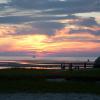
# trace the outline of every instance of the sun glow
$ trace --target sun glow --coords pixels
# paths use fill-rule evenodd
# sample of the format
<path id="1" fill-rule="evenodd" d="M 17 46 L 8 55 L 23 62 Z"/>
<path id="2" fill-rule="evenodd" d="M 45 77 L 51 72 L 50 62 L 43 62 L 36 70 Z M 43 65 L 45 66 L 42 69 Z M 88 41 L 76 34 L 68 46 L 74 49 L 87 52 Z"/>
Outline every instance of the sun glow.
<path id="1" fill-rule="evenodd" d="M 59 30 L 56 30 L 54 35 L 48 36 L 50 35 L 42 34 L 36 34 L 32 33 L 34 34 L 22 35 L 17 35 L 13 33 L 16 31 L 15 28 L 11 28 L 10 31 L 11 29 L 10 33 L 9 30 L 8 32 L 9 28 L 5 28 L 4 30 L 4 27 L 0 33 L 0 52 L 3 51 L 26 51 L 35 52 L 40 55 L 48 53 L 64 52 L 81 51 L 91 51 L 96 50 L 100 48 L 100 43 L 96 42 L 93 42 L 98 40 L 100 40 L 100 36 L 96 36 L 91 34 L 87 32 L 79 34 L 70 34 L 70 29 L 67 27 L 63 28 Z"/>

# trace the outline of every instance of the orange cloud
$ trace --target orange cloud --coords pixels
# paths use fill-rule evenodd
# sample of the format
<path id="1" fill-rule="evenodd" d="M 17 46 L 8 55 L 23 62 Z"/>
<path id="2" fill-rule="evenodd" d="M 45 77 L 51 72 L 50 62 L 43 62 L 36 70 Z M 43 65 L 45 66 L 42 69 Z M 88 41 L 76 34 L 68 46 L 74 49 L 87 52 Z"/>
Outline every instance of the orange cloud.
<path id="1" fill-rule="evenodd" d="M 74 52 L 83 51 L 87 51 L 98 50 L 96 49 L 100 48 L 100 43 L 96 42 L 93 41 L 98 40 L 100 40 L 100 36 L 95 36 L 89 33 L 73 34 L 71 34 L 69 33 L 70 29 L 66 27 L 60 30 L 56 30 L 56 31 L 54 35 L 50 36 L 43 34 L 35 34 L 31 35 L 33 34 L 25 35 L 8 35 L 10 36 L 6 35 L 11 33 L 10 32 L 14 33 L 16 29 L 14 28 L 3 28 L 0 34 L 1 35 L 0 40 L 0 49 L 1 47 L 0 51 L 26 51 L 35 52 L 40 55 L 46 54 L 44 53 L 48 53 L 52 52 L 50 53 L 63 52 L 69 52 L 76 51 Z M 7 30 L 12 30 L 10 31 Z"/>

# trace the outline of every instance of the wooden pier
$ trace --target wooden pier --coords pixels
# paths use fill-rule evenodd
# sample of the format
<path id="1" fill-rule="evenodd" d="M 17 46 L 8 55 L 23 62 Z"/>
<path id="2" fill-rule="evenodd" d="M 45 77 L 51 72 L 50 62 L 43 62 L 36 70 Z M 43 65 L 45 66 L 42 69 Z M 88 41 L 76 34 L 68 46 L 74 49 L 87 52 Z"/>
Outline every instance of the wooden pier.
<path id="1" fill-rule="evenodd" d="M 71 70 L 76 69 L 74 70 L 86 69 L 93 68 L 93 66 L 94 62 L 61 62 L 57 63 L 43 63 L 32 65 L 35 67 L 37 67 L 44 68 L 42 67 L 46 68 L 44 67 L 48 68 L 52 68 L 55 67 L 53 68 L 60 67 L 58 68 L 64 70 L 67 69 Z"/>
<path id="2" fill-rule="evenodd" d="M 75 70 L 86 69 L 93 68 L 93 66 L 94 62 L 86 62 L 78 61 L 76 62 L 55 62 L 51 63 L 53 62 L 49 63 L 39 63 L 33 64 L 35 63 L 31 64 L 33 63 L 29 64 L 31 63 L 27 64 L 24 64 L 13 62 L 14 63 L 10 62 L 0 62 L 0 66 L 3 67 L 3 66 L 10 67 L 18 67 L 16 68 L 25 67 L 37 68 L 44 69 L 48 68 L 47 69 L 49 68 L 54 69 L 58 69 L 56 68 L 63 70 L 67 69 L 71 70 Z"/>
<path id="3" fill-rule="evenodd" d="M 76 70 L 83 69 L 93 68 L 93 66 L 94 62 L 71 62 L 69 63 L 62 63 L 61 65 L 61 69 L 66 69 L 66 66 L 69 70 L 78 69 Z"/>

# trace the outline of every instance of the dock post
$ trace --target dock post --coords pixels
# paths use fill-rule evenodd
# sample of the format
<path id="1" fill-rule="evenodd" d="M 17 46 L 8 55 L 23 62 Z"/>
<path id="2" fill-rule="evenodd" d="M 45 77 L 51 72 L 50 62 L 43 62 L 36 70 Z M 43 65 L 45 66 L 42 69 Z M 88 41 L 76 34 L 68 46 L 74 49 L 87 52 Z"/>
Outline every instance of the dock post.
<path id="1" fill-rule="evenodd" d="M 79 64 L 77 67 L 77 70 L 80 70 Z"/>
<path id="2" fill-rule="evenodd" d="M 71 62 L 69 65 L 69 70 L 72 70 L 73 64 Z"/>
<path id="3" fill-rule="evenodd" d="M 86 65 L 88 64 L 84 63 L 84 68 L 85 70 L 87 66 Z"/>

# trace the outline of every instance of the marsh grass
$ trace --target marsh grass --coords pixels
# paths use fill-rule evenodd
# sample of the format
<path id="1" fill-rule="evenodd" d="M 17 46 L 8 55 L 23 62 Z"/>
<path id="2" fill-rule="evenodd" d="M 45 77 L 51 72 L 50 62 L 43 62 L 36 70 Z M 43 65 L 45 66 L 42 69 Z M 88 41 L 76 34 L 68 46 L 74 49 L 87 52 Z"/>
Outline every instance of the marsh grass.
<path id="1" fill-rule="evenodd" d="M 14 68 L 12 69 L 4 69 L 0 70 L 0 91 L 1 93 L 6 92 L 35 92 L 33 93 L 40 92 L 54 92 L 58 93 L 65 92 L 74 92 L 91 93 L 96 93 L 100 94 L 100 85 L 99 81 L 100 75 L 100 69 L 96 69 L 82 70 L 75 70 L 71 71 L 67 70 L 41 70 L 23 69 Z M 49 81 L 46 79 L 51 78 L 55 80 L 57 78 L 63 78 L 67 81 L 59 81 L 61 82 L 55 81 Z M 97 80 L 94 80 L 95 79 Z"/>

